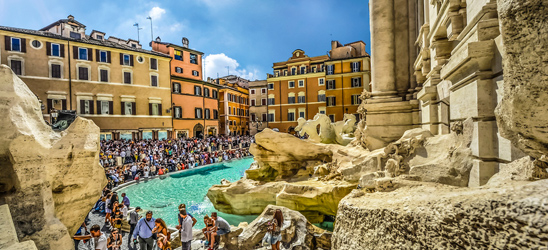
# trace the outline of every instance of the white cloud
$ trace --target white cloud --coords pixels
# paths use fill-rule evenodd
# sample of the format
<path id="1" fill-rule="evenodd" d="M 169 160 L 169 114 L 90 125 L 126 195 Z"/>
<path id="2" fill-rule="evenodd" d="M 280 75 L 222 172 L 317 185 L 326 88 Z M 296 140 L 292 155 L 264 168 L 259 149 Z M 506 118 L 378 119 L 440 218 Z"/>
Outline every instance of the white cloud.
<path id="1" fill-rule="evenodd" d="M 237 75 L 246 79 L 251 80 L 255 80 L 260 78 L 260 72 L 256 69 L 248 70 L 239 68 L 239 63 L 234 59 L 227 56 L 223 53 L 219 54 L 210 54 L 205 57 L 205 71 L 206 77 L 217 78 L 217 73 L 221 77 L 229 74 L 233 75 Z"/>
<path id="2" fill-rule="evenodd" d="M 166 13 L 166 10 L 161 8 L 157 6 L 155 6 L 149 11 L 149 15 L 153 20 L 157 20 L 162 18 L 161 17 Z"/>

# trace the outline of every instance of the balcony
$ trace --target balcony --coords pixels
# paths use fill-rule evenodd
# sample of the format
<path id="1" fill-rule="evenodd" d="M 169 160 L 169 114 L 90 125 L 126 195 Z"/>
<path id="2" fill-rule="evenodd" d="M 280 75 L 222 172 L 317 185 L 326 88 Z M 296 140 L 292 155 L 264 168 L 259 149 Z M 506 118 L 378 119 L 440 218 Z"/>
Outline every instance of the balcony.
<path id="1" fill-rule="evenodd" d="M 319 69 L 321 70 L 316 70 L 315 72 L 311 71 L 307 71 L 304 73 L 300 73 L 302 72 L 298 71 L 294 74 L 290 73 L 292 72 L 288 72 L 285 74 L 281 73 L 277 74 L 267 74 L 267 78 L 271 78 L 287 76 L 303 75 L 319 73 L 326 71 L 323 69 Z"/>

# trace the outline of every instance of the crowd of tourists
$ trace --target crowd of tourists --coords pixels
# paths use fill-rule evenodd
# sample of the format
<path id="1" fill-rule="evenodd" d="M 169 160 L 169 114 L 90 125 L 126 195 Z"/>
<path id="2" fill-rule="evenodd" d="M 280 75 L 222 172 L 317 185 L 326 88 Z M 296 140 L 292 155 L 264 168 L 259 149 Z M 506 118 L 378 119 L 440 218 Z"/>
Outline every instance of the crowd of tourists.
<path id="1" fill-rule="evenodd" d="M 101 141 L 101 152 L 100 163 L 104 167 L 109 180 L 110 185 L 114 186 L 132 180 L 137 180 L 176 171 L 193 168 L 204 165 L 242 158 L 250 156 L 249 147 L 254 141 L 253 137 L 249 136 L 220 136 L 218 137 L 210 137 L 203 139 L 195 138 L 175 139 L 153 140 L 117 140 Z"/>
<path id="2" fill-rule="evenodd" d="M 124 224 L 129 224 L 128 245 L 128 249 L 133 242 L 134 248 L 138 245 L 140 250 L 173 250 L 171 243 L 171 233 L 163 219 L 153 217 L 153 211 L 146 211 L 144 219 L 141 214 L 143 210 L 138 206 L 130 210 L 130 199 L 125 193 L 121 193 L 121 199 L 116 192 L 105 188 L 101 197 L 94 206 L 93 210 L 104 215 L 104 223 L 106 230 L 101 231 L 101 225 L 94 225 L 88 230 L 85 222 L 73 238 L 75 242 L 76 250 L 78 250 L 80 241 L 87 242 L 93 238 L 93 249 L 100 250 L 118 250 L 122 249 L 123 240 L 122 229 Z M 205 226 L 202 230 L 205 240 L 204 247 L 210 250 L 215 249 L 218 245 L 221 236 L 230 232 L 230 227 L 229 223 L 215 212 L 210 215 L 205 215 L 203 219 Z M 193 237 L 192 230 L 197 221 L 186 209 L 186 204 L 180 204 L 178 208 L 179 212 L 177 215 L 178 221 L 176 229 L 180 234 L 182 250 L 190 250 Z M 267 244 L 271 245 L 273 250 L 280 250 L 281 228 L 283 224 L 283 216 L 281 210 L 276 210 L 273 219 L 268 222 L 268 233 L 264 236 L 267 240 Z"/>

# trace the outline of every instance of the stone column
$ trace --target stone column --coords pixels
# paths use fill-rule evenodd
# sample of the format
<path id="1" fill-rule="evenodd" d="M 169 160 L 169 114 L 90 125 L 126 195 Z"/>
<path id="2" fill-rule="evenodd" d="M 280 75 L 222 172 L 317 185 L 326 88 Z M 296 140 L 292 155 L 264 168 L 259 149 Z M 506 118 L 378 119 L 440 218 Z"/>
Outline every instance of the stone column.
<path id="1" fill-rule="evenodd" d="M 372 71 L 372 96 L 379 99 L 397 97 L 395 70 L 395 34 L 394 29 L 395 25 L 394 10 L 394 0 L 370 0 L 371 26 L 371 49 Z"/>

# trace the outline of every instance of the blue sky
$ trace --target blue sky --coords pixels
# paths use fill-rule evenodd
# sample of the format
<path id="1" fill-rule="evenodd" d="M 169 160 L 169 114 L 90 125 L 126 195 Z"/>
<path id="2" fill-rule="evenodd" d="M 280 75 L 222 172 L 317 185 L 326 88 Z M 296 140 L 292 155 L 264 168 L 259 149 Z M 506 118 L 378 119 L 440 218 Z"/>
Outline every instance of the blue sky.
<path id="1" fill-rule="evenodd" d="M 183 36 L 190 40 L 190 47 L 203 52 L 206 57 L 206 76 L 227 75 L 227 65 L 231 74 L 236 74 L 252 80 L 266 78 L 265 74 L 272 72 L 272 63 L 287 60 L 295 49 L 303 49 L 308 56 L 316 56 L 325 54 L 330 50 L 330 40 L 337 40 L 344 44 L 360 40 L 367 44 L 367 51 L 370 52 L 369 13 L 368 0 L 178 0 L 156 1 L 130 0 L 63 1 L 59 0 L 0 0 L 0 25 L 32 29 L 39 29 L 72 13 L 76 20 L 86 25 L 88 35 L 93 29 L 105 32 L 109 35 L 125 39 L 130 38 L 137 39 L 137 31 L 133 24 L 137 21 L 141 26 L 140 38 L 144 48 L 149 49 L 150 33 L 150 21 L 145 18 L 150 15 L 153 19 L 154 37 L 160 36 L 162 41 L 180 44 Z"/>

